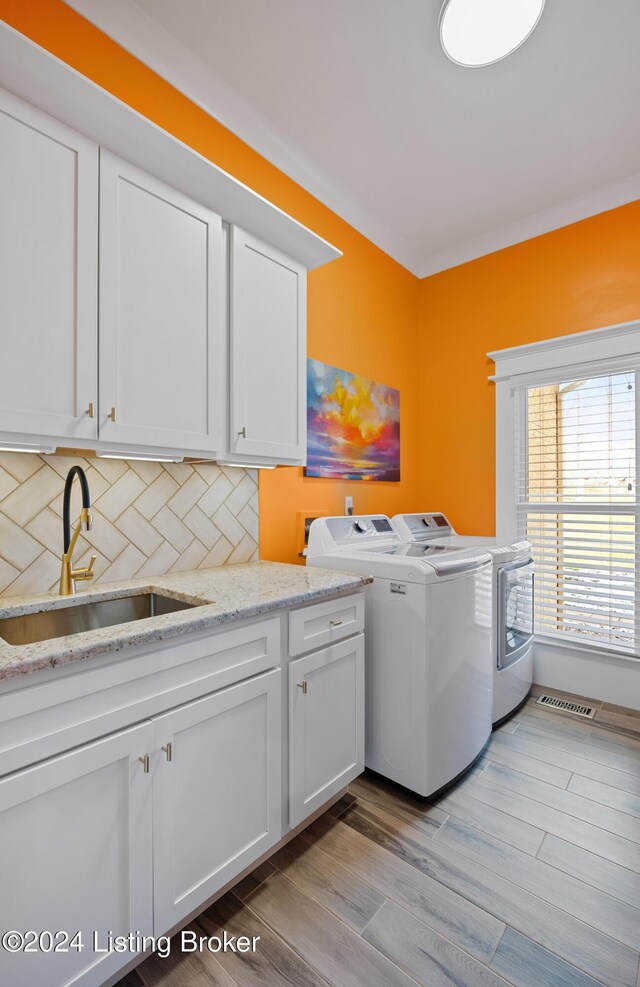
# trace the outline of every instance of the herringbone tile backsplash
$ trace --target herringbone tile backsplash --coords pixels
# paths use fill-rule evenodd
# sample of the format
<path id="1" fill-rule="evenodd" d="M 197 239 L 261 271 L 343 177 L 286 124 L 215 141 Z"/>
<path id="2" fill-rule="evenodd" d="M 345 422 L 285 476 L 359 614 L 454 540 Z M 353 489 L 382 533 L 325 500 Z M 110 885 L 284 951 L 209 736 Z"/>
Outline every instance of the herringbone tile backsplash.
<path id="1" fill-rule="evenodd" d="M 46 592 L 58 586 L 62 545 L 62 497 L 67 470 L 76 463 L 84 468 L 90 486 L 94 529 L 81 535 L 74 558 L 77 565 L 87 565 L 91 554 L 97 555 L 94 582 L 105 582 L 250 561 L 258 558 L 258 499 L 256 470 L 207 464 L 166 464 L 154 462 L 0 453 L 0 596 Z M 72 526 L 77 521 L 81 504 L 79 484 L 75 479 L 72 503 Z"/>

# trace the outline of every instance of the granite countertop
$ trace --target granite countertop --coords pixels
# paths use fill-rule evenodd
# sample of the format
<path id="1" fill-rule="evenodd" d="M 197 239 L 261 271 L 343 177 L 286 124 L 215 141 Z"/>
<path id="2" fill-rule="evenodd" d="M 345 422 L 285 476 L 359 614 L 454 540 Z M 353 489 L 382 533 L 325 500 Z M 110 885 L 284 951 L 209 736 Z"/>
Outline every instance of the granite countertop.
<path id="1" fill-rule="evenodd" d="M 185 610 L 25 645 L 13 646 L 2 640 L 0 627 L 0 679 L 11 678 L 35 671 L 84 660 L 93 656 L 117 652 L 123 649 L 206 629 L 227 622 L 310 602 L 346 591 L 359 589 L 372 580 L 368 577 L 321 568 L 266 562 L 256 562 L 170 574 L 152 579 L 137 579 L 81 590 L 72 597 L 64 597 L 51 593 L 38 596 L 9 597 L 0 599 L 0 619 L 69 606 L 89 599 L 93 601 L 130 596 L 143 592 L 157 592 L 197 605 L 197 609 Z"/>

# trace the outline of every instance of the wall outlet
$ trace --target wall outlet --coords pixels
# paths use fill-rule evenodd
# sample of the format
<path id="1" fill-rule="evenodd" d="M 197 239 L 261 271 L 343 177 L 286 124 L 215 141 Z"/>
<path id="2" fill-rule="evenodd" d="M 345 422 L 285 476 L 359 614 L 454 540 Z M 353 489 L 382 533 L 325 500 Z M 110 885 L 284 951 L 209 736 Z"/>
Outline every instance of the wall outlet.
<path id="1" fill-rule="evenodd" d="M 345 496 L 345 515 L 349 516 L 353 515 L 353 496 Z"/>

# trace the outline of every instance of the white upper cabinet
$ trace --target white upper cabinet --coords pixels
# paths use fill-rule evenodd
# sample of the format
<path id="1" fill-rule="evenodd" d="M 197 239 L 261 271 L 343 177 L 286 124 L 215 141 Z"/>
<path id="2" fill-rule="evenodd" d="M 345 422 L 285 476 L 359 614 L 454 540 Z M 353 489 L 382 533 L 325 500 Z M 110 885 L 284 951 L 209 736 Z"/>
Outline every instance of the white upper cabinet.
<path id="1" fill-rule="evenodd" d="M 9 94 L 0 90 L 0 433 L 7 439 L 19 432 L 63 440 L 59 443 L 96 438 L 97 358 L 98 149 L 95 143 Z"/>
<path id="2" fill-rule="evenodd" d="M 139 135 L 129 148 L 134 165 L 8 92 L 0 91 L 0 444 L 93 448 L 111 453 L 192 456 L 256 465 L 304 465 L 306 457 L 306 270 L 339 255 L 337 250 L 204 159 L 108 98 L 98 100 L 90 127 L 85 117 L 86 103 L 100 91 L 76 92 L 79 125 L 117 149 L 128 125 Z M 236 215 L 257 231 L 273 238 L 276 247 L 233 224 Z M 0 53 L 10 41 L 0 26 Z M 46 59 L 41 72 L 55 68 Z M 155 174 L 141 169 L 140 158 Z"/>
<path id="3" fill-rule="evenodd" d="M 223 443 L 222 406 L 225 377 L 224 359 L 222 223 L 218 215 L 103 149 L 100 154 L 100 385 L 99 438 L 108 444 L 123 447 L 141 446 L 219 454 Z"/>
<path id="4" fill-rule="evenodd" d="M 306 457 L 306 269 L 280 252 L 234 226 L 231 233 L 230 270 L 230 373 L 229 456 L 243 462 L 304 464 Z"/>

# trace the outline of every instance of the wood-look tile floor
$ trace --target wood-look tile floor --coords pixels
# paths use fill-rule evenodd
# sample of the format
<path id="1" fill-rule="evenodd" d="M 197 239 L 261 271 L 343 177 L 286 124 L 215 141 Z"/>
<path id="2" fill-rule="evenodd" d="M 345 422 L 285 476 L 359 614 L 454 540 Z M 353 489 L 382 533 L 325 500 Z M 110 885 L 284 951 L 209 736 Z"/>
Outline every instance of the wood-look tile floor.
<path id="1" fill-rule="evenodd" d="M 200 933 L 261 936 L 255 954 L 174 953 L 166 960 L 151 955 L 117 987 L 413 987 L 496 987 L 507 984 L 519 987 L 640 987 L 640 712 L 598 702 L 595 720 L 583 720 L 536 706 L 534 697 L 493 735 L 484 757 L 464 779 L 440 798 L 428 804 L 366 772 L 351 787 L 350 794 L 199 917 L 192 927 Z"/>

